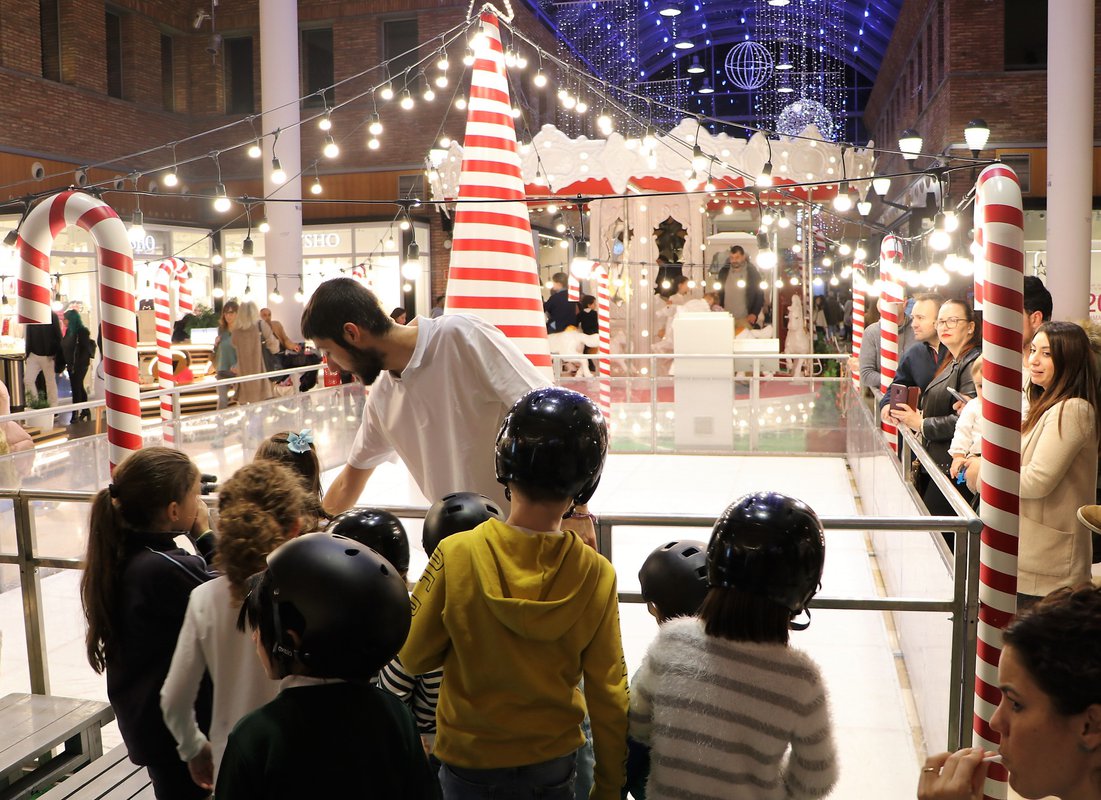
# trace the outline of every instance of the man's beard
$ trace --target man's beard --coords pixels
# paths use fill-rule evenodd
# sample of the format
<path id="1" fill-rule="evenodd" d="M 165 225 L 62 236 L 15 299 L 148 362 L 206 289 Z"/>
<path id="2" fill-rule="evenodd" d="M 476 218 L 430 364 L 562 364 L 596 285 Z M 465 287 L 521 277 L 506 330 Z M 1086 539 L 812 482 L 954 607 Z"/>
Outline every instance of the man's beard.
<path id="1" fill-rule="evenodd" d="M 345 349 L 352 361 L 349 369 L 366 385 L 372 385 L 384 368 L 383 359 L 380 353 L 375 348 L 356 348 L 346 344 Z"/>

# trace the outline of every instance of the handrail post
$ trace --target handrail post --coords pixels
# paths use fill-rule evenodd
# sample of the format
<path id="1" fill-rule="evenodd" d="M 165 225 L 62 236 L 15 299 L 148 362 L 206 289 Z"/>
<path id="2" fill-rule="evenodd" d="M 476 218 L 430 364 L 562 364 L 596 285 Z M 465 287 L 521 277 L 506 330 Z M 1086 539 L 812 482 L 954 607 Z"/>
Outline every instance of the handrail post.
<path id="1" fill-rule="evenodd" d="M 604 521 L 599 515 L 595 515 L 595 528 L 597 544 L 597 551 L 602 555 L 610 562 L 612 562 L 612 525 Z"/>
<path id="2" fill-rule="evenodd" d="M 966 598 L 968 590 L 968 555 L 971 537 L 969 532 L 956 533 L 953 555 L 953 598 L 954 610 L 951 617 L 952 626 L 951 645 L 950 649 L 948 734 L 947 749 L 953 752 L 961 747 L 964 722 L 961 717 L 962 696 L 967 692 L 964 685 L 965 635 L 968 615 L 966 605 Z"/>
<path id="3" fill-rule="evenodd" d="M 36 536 L 30 498 L 21 491 L 12 499 L 15 524 L 18 560 L 31 691 L 35 694 L 46 695 L 50 692 L 47 654 L 45 638 L 45 624 L 39 570 L 34 561 Z"/>
<path id="4" fill-rule="evenodd" d="M 172 398 L 172 424 L 174 436 L 174 440 L 178 447 L 182 433 L 182 413 L 181 392 L 174 387 Z"/>
<path id="5" fill-rule="evenodd" d="M 650 394 L 651 430 L 651 454 L 657 453 L 657 443 L 656 428 L 658 415 L 657 406 L 658 380 L 657 363 L 656 355 L 650 354 L 650 373 L 651 377 Z M 624 401 L 625 404 L 629 402 L 630 396 L 626 395 Z"/>
<path id="6" fill-rule="evenodd" d="M 968 574 L 965 611 L 962 677 L 963 689 L 959 714 L 961 721 L 961 739 L 963 730 L 972 731 L 975 703 L 974 685 L 976 670 L 978 631 L 980 577 L 980 555 L 982 524 L 980 519 L 970 521 L 967 539 L 967 576 Z M 960 747 L 971 743 L 960 740 Z"/>

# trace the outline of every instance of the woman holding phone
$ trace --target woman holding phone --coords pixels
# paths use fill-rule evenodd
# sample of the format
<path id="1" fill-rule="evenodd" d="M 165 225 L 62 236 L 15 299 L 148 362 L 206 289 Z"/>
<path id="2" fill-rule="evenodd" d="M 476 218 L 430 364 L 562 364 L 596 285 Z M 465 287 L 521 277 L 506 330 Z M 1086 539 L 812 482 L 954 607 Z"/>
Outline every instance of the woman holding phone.
<path id="1" fill-rule="evenodd" d="M 981 355 L 981 320 L 969 305 L 959 300 L 948 300 L 940 307 L 935 325 L 941 344 L 948 348 L 949 356 L 942 361 L 921 397 L 917 409 L 904 404 L 890 410 L 890 415 L 898 424 L 905 425 L 921 435 L 924 446 L 944 474 L 948 473 L 952 458 L 948 451 L 962 404 L 948 389 L 968 398 L 974 397 L 975 389 L 971 371 L 971 363 Z M 948 516 L 955 514 L 951 506 L 934 483 L 926 477 L 925 486 L 919 486 L 924 502 L 931 515 Z M 960 487 L 966 499 L 970 500 L 970 492 Z"/>

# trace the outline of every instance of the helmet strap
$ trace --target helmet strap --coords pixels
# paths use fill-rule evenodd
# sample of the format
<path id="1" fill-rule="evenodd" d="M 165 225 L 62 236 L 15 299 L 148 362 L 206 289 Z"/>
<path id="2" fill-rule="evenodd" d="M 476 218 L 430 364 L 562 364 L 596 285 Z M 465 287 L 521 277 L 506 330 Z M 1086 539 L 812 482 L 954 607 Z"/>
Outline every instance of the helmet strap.
<path id="1" fill-rule="evenodd" d="M 810 627 L 811 619 L 811 613 L 808 607 L 804 607 L 800 613 L 806 614 L 806 622 L 796 622 L 794 616 L 789 623 L 790 629 L 797 631 L 803 631 Z"/>
<path id="2" fill-rule="evenodd" d="M 292 668 L 298 652 L 294 645 L 293 639 L 288 635 L 281 622 L 279 610 L 279 602 L 273 598 L 272 611 L 276 640 L 272 648 L 271 655 L 273 663 L 281 678 L 292 674 Z"/>

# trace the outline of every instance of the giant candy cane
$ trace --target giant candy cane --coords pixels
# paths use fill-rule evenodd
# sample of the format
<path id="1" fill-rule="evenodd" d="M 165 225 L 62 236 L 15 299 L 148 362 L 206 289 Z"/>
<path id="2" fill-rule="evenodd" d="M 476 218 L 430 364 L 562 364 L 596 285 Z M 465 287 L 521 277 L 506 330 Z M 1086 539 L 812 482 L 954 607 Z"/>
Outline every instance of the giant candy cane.
<path id="1" fill-rule="evenodd" d="M 852 356 L 859 361 L 860 356 L 864 329 L 866 287 L 865 282 L 864 264 L 854 261 L 852 277 Z M 857 392 L 861 392 L 861 375 L 859 367 L 851 374 Z"/>
<path id="2" fill-rule="evenodd" d="M 902 289 L 898 276 L 903 255 L 900 241 L 894 235 L 888 235 L 882 240 L 880 258 L 880 270 L 883 281 L 882 296 L 883 301 L 880 325 L 881 339 L 881 389 L 884 395 L 895 378 L 899 357 L 899 333 L 902 309 Z M 887 435 L 889 446 L 893 449 L 897 449 L 897 428 L 893 421 L 883 423 L 883 429 Z"/>
<path id="3" fill-rule="evenodd" d="M 599 356 L 598 364 L 599 380 L 599 406 L 609 426 L 611 425 L 610 370 L 610 304 L 609 275 L 607 270 L 602 264 L 598 264 L 594 270 L 598 285 L 597 305 L 598 312 Z"/>
<path id="4" fill-rule="evenodd" d="M 17 248 L 21 258 L 18 287 L 18 313 L 20 323 L 49 323 L 51 319 L 49 255 L 56 237 L 66 228 L 74 224 L 88 232 L 96 244 L 106 393 L 109 463 L 112 470 L 129 454 L 142 447 L 135 307 L 135 286 L 132 251 L 125 226 L 111 207 L 91 195 L 75 191 L 66 191 L 44 200 L 32 209 L 21 227 Z"/>
<path id="5" fill-rule="evenodd" d="M 1002 647 L 1002 631 L 1016 611 L 1018 537 L 1019 533 L 1022 364 L 1023 273 L 1024 255 L 1022 198 L 1017 177 L 1011 168 L 997 163 L 984 169 L 978 178 L 978 209 L 976 233 L 982 232 L 984 276 L 981 282 L 976 268 L 976 288 L 983 292 L 983 363 L 981 507 L 983 526 L 980 551 L 979 617 L 975 685 L 974 745 L 994 750 L 1000 737 L 989 725 L 1000 698 L 998 670 Z M 985 788 L 986 798 L 1006 798 L 1006 769 L 1000 764 L 991 766 Z"/>
<path id="6" fill-rule="evenodd" d="M 177 302 L 180 317 L 193 311 L 190 288 L 187 283 L 189 271 L 185 261 L 175 258 L 168 258 L 155 266 L 155 308 L 158 378 L 160 390 L 170 390 L 174 387 L 173 367 L 171 351 L 172 319 L 170 304 L 170 285 L 175 281 L 177 288 Z M 172 425 L 173 409 L 172 395 L 162 394 L 160 405 L 163 441 L 166 446 L 172 446 L 175 441 L 175 432 Z"/>

